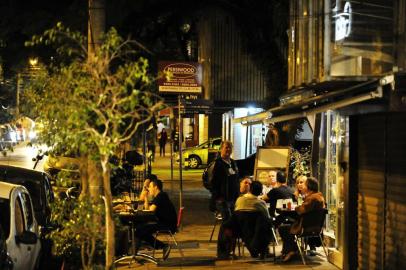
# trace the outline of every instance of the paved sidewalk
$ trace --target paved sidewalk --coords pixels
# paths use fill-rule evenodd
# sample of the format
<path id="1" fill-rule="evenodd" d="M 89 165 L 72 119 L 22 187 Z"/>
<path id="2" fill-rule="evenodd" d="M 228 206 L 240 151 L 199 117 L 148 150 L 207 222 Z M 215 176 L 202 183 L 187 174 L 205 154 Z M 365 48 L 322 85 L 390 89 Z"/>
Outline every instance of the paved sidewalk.
<path id="1" fill-rule="evenodd" d="M 274 262 L 273 258 L 268 258 L 264 260 L 254 259 L 249 256 L 249 253 L 245 248 L 244 255 L 232 260 L 216 260 L 216 238 L 218 230 L 216 229 L 212 242 L 208 242 L 211 232 L 212 226 L 202 225 L 187 225 L 175 236 L 182 249 L 184 256 L 182 260 L 180 253 L 175 246 L 173 246 L 169 257 L 166 261 L 162 261 L 162 251 L 157 251 L 154 257 L 158 258 L 158 265 L 148 262 L 140 263 L 134 262 L 130 265 L 126 263 L 118 265 L 118 269 L 183 269 L 187 270 L 208 269 L 220 269 L 224 270 L 239 269 L 249 269 L 255 266 L 255 270 L 270 269 L 297 269 L 295 270 L 310 269 L 324 270 L 331 269 L 339 269 L 327 262 L 322 249 L 317 250 L 319 255 L 311 257 L 309 256 L 306 257 L 307 265 L 303 265 L 299 256 L 295 259 L 288 263 Z M 277 256 L 280 254 L 281 244 L 275 248 Z M 161 238 L 165 241 L 165 237 Z M 151 251 L 145 251 L 152 253 Z"/>
<path id="2" fill-rule="evenodd" d="M 184 256 L 182 259 L 178 250 L 173 246 L 169 257 L 166 261 L 162 261 L 162 252 L 157 250 L 155 257 L 159 259 L 158 265 L 148 262 L 143 264 L 135 262 L 130 265 L 126 263 L 118 265 L 118 269 L 183 269 L 187 270 L 208 269 L 220 269 L 224 270 L 239 269 L 249 269 L 255 266 L 255 270 L 270 269 L 294 269 L 298 270 L 307 269 L 327 270 L 328 269 L 339 269 L 327 262 L 322 249 L 318 250 L 320 256 L 306 257 L 308 265 L 303 265 L 299 257 L 288 263 L 274 262 L 272 257 L 263 261 L 256 259 L 250 258 L 249 253 L 246 249 L 244 255 L 233 260 L 216 260 L 216 242 L 218 231 L 218 225 L 214 234 L 212 242 L 208 242 L 214 222 L 214 215 L 208 210 L 209 192 L 202 187 L 201 179 L 202 169 L 198 170 L 185 170 L 183 176 L 184 181 L 183 192 L 183 206 L 185 207 L 182 230 L 176 234 L 176 238 L 182 249 Z M 174 180 L 170 181 L 170 160 L 169 155 L 165 157 L 159 157 L 159 152 L 153 165 L 153 173 L 157 174 L 159 178 L 164 180 L 164 188 L 169 194 L 176 208 L 179 206 L 179 189 L 178 164 L 174 165 Z M 280 255 L 281 245 L 281 241 L 276 249 L 276 256 Z M 163 241 L 167 241 L 166 237 L 162 237 Z"/>

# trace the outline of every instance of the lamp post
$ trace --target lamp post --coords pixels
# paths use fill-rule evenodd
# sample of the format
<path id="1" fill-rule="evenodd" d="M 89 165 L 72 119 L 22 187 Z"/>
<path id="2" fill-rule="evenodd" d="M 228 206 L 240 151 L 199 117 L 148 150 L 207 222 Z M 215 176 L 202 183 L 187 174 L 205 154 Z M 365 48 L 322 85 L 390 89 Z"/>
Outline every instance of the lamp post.
<path id="1" fill-rule="evenodd" d="M 19 109 L 20 105 L 20 93 L 23 91 L 24 77 L 28 77 L 33 75 L 33 72 L 37 71 L 40 67 L 39 66 L 39 61 L 37 57 L 30 57 L 28 60 L 28 68 L 26 67 L 21 71 L 17 73 L 17 78 L 16 85 L 17 83 L 16 92 L 16 106 L 15 115 L 16 119 L 19 119 L 20 113 Z"/>

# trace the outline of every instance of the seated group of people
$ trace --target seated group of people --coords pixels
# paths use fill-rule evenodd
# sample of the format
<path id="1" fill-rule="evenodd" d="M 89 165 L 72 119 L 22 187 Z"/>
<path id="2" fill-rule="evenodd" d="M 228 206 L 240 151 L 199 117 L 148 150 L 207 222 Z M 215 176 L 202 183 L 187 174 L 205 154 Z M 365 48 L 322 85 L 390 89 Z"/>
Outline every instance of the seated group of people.
<path id="1" fill-rule="evenodd" d="M 156 219 L 152 221 L 140 222 L 135 224 L 135 254 L 140 249 L 141 245 L 145 243 L 151 247 L 163 250 L 163 260 L 167 259 L 171 250 L 171 246 L 162 242 L 154 237 L 155 232 L 162 230 L 170 230 L 173 234 L 177 229 L 177 216 L 175 208 L 167 193 L 163 191 L 163 183 L 154 175 L 152 175 L 145 180 L 139 199 L 144 202 L 143 210 L 145 210 L 154 212 L 154 216 Z M 115 253 L 127 253 L 128 241 L 127 233 L 125 233 L 120 238 L 117 248 L 121 250 Z M 127 232 L 129 228 L 126 228 Z"/>
<path id="2" fill-rule="evenodd" d="M 318 181 L 313 177 L 299 176 L 296 180 L 296 190 L 287 185 L 285 174 L 279 170 L 273 174 L 270 173 L 270 177 L 271 188 L 264 186 L 258 181 L 252 181 L 250 177 L 244 177 L 240 183 L 240 194 L 235 203 L 234 211 L 231 217 L 228 221 L 224 221 L 223 226 L 232 230 L 234 237 L 241 237 L 247 248 L 250 252 L 251 256 L 263 258 L 269 255 L 268 246 L 272 238 L 271 225 L 278 230 L 283 243 L 281 259 L 285 262 L 291 260 L 293 256 L 297 253 L 298 249 L 293 236 L 301 232 L 301 219 L 305 213 L 324 209 L 325 205 L 324 199 L 322 195 L 318 190 Z M 279 212 L 277 209 L 277 201 L 280 199 L 290 199 L 298 205 L 293 211 L 283 211 Z M 248 215 L 247 212 L 253 212 L 258 215 Z"/>

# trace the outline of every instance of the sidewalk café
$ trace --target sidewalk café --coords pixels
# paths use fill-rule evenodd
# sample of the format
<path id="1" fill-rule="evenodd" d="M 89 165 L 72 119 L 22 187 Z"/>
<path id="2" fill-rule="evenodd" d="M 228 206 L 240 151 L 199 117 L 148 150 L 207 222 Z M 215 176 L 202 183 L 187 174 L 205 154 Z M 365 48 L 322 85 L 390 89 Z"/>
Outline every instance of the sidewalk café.
<path id="1" fill-rule="evenodd" d="M 276 123 L 305 117 L 311 127 L 313 134 L 311 161 L 311 174 L 319 179 L 321 190 L 326 200 L 328 212 L 325 224 L 324 238 L 329 248 L 329 261 L 342 269 L 349 269 L 358 263 L 367 265 L 380 256 L 381 236 L 388 234 L 382 227 L 382 210 L 389 201 L 385 203 L 387 174 L 389 169 L 385 163 L 395 161 L 379 151 L 388 149 L 390 144 L 396 144 L 395 139 L 391 140 L 389 138 L 397 135 L 389 132 L 392 125 L 397 125 L 400 134 L 404 134 L 405 124 L 406 117 L 401 100 L 404 75 L 399 73 L 361 81 L 328 81 L 305 87 L 280 97 L 280 105 L 254 115 L 233 119 L 234 123 L 245 125 Z M 376 158 L 382 158 L 380 168 L 376 167 Z M 391 228 L 398 229 L 397 223 L 390 223 Z M 405 160 L 404 156 L 396 155 L 397 160 Z M 373 247 L 368 250 L 361 248 L 367 245 Z M 393 239 L 393 235 L 386 235 L 387 239 Z M 388 243 L 388 248 L 392 249 L 393 243 Z M 385 145 L 378 144 L 380 138 Z M 404 178 L 404 174 L 395 173 Z"/>

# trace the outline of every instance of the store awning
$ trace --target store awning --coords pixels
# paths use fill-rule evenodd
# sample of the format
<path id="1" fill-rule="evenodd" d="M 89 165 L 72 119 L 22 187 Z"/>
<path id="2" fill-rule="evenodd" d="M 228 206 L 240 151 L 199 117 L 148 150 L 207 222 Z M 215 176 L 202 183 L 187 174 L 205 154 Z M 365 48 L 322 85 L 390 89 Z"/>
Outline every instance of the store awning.
<path id="1" fill-rule="evenodd" d="M 233 119 L 234 123 L 240 123 L 244 125 L 252 125 L 262 123 L 275 123 L 300 118 L 330 110 L 342 108 L 354 104 L 374 99 L 378 99 L 383 97 L 383 85 L 393 84 L 394 78 L 393 74 L 380 78 L 371 79 L 364 81 L 330 81 L 308 86 L 298 89 L 297 93 L 311 92 L 313 96 L 305 98 L 291 98 L 296 93 L 293 91 L 288 93 L 290 99 L 296 101 L 279 106 L 271 108 L 265 111 L 252 115 Z"/>

